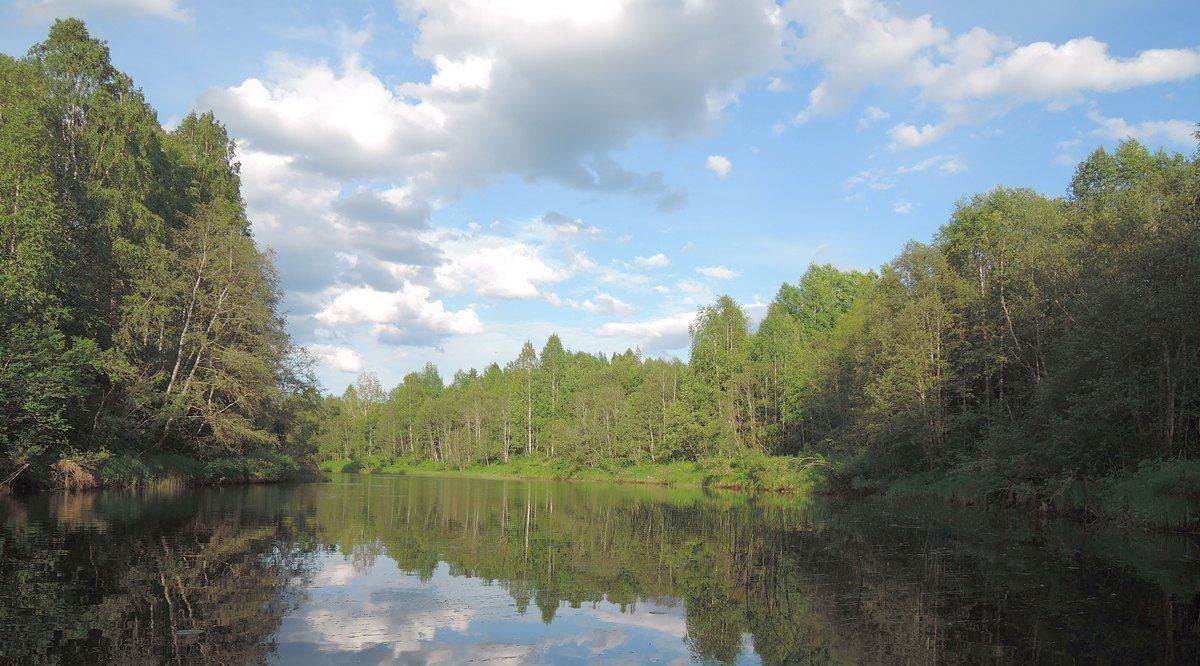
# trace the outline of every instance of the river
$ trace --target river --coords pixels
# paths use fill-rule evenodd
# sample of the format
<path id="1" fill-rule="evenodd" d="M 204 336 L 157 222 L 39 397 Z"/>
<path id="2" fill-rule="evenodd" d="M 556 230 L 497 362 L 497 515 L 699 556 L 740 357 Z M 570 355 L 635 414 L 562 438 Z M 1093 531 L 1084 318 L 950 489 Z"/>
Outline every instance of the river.
<path id="1" fill-rule="evenodd" d="M 1195 663 L 1200 657 L 1200 541 L 1179 535 L 1153 535 L 925 503 L 706 492 L 694 489 L 370 475 L 340 475 L 324 484 L 0 496 L 0 663 L 550 663 Z"/>

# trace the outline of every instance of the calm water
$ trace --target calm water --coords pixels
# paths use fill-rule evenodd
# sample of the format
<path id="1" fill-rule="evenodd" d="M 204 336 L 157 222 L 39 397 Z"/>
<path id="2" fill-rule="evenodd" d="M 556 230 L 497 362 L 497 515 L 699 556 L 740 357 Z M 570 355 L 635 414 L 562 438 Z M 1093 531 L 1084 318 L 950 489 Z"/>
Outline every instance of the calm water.
<path id="1" fill-rule="evenodd" d="M 947 507 L 711 493 L 690 490 L 408 477 L 344 476 L 323 484 L 145 493 L 123 492 L 0 498 L 0 662 L 144 663 L 251 662 L 309 663 L 682 663 L 959 663 L 1195 663 L 1200 656 L 1200 556 L 1196 541 L 1036 523 L 1024 516 L 998 516 Z"/>

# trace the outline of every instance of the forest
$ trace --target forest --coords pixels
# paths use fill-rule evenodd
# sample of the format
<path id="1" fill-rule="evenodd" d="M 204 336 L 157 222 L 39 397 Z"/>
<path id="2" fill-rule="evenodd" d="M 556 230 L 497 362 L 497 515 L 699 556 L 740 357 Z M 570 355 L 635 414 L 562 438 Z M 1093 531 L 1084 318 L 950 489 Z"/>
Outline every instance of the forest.
<path id="1" fill-rule="evenodd" d="M 278 304 L 281 295 L 271 256 L 256 246 L 245 211 L 232 139 L 212 114 L 191 114 L 167 132 L 131 78 L 113 67 L 106 44 L 91 37 L 80 20 L 61 20 L 22 60 L 0 55 L 0 368 L 0 480 L 66 486 L 143 478 L 169 469 L 202 477 L 230 478 L 254 473 L 253 458 L 275 470 L 300 469 L 296 414 L 319 399 L 306 357 L 289 340 Z"/>
<path id="2" fill-rule="evenodd" d="M 1134 140 L 1096 150 L 1078 166 L 1062 197 L 1003 187 L 963 199 L 930 242 L 911 242 L 876 272 L 810 265 L 795 283 L 783 283 L 761 322 L 754 323 L 728 295 L 696 313 L 687 359 L 570 351 L 556 334 L 537 347 L 529 341 L 514 360 L 443 377 L 432 362 L 388 390 L 368 371 L 339 395 L 321 395 L 308 355 L 288 338 L 272 256 L 256 245 L 242 198 L 233 140 L 212 113 L 192 113 L 167 131 L 132 80 L 112 65 L 108 49 L 77 20 L 62 20 L 21 60 L 0 55 L 0 483 L 65 486 L 136 482 L 170 470 L 209 480 L 278 478 L 319 462 L 328 469 L 539 470 L 552 477 L 660 468 L 703 484 L 722 479 L 745 487 L 922 490 L 987 501 L 1069 502 L 1097 487 L 1128 509 L 1146 492 L 1164 501 L 1154 511 L 1194 515 L 1200 463 L 1200 156 L 1153 152 Z"/>
<path id="3" fill-rule="evenodd" d="M 1200 447 L 1200 158 L 1155 151 L 1129 139 L 1110 152 L 1100 147 L 1078 166 L 1064 197 L 1050 197 L 1025 189 L 1000 188 L 962 200 L 930 243 L 912 242 L 877 272 L 846 271 L 829 265 L 810 265 L 796 284 L 783 283 L 757 329 L 734 300 L 726 295 L 697 312 L 687 361 L 644 357 L 637 349 L 610 355 L 568 351 L 555 335 L 539 349 L 527 342 L 516 360 L 442 378 L 433 363 L 386 391 L 369 371 L 339 396 L 325 397 L 316 438 L 321 459 L 368 469 L 499 467 L 521 457 L 565 475 L 691 461 L 693 470 L 723 473 L 735 485 L 770 487 L 773 470 L 814 471 L 833 487 L 887 486 L 1004 502 L 1072 503 L 1098 487 L 1122 511 L 1149 509 L 1142 521 L 1194 522 Z"/>

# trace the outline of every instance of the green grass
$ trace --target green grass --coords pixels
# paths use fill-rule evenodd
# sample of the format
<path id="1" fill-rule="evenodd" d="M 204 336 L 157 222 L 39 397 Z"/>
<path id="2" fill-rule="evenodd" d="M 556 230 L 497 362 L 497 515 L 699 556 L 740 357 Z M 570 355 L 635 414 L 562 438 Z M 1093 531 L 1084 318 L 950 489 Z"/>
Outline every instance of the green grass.
<path id="1" fill-rule="evenodd" d="M 507 463 L 496 463 L 489 465 L 473 465 L 462 468 L 449 464 L 419 461 L 373 459 L 328 461 L 321 464 L 323 471 L 331 472 L 386 473 L 424 475 L 445 475 L 482 478 L 537 479 L 653 484 L 658 485 L 806 493 L 815 490 L 823 481 L 823 474 L 794 457 L 748 456 L 735 459 L 707 458 L 696 461 L 680 461 L 623 466 L 580 467 L 560 460 L 552 460 L 540 455 L 516 456 Z"/>

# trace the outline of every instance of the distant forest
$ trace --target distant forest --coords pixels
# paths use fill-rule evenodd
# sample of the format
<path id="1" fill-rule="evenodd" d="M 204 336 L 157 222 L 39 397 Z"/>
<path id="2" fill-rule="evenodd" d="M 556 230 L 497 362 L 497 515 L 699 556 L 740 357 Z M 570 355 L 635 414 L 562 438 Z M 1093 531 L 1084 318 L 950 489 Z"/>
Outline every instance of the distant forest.
<path id="1" fill-rule="evenodd" d="M 757 329 L 728 295 L 697 312 L 688 360 L 645 358 L 636 349 L 613 355 L 572 352 L 554 335 L 539 349 L 528 342 L 515 360 L 442 378 L 431 363 L 387 391 L 369 371 L 339 396 L 320 396 L 307 356 L 287 338 L 273 259 L 255 245 L 245 210 L 232 140 L 212 114 L 191 114 L 167 132 L 130 78 L 112 66 L 107 48 L 77 20 L 64 20 L 23 59 L 0 58 L 0 478 L 25 466 L 50 470 L 58 461 L 179 454 L 202 460 L 274 450 L 301 460 L 435 463 L 460 468 L 528 457 L 572 469 L 787 455 L 823 459 L 842 481 L 946 473 L 974 478 L 989 489 L 1045 488 L 1137 468 L 1148 461 L 1194 461 L 1200 452 L 1200 157 L 1151 151 L 1131 139 L 1081 162 L 1063 198 L 1004 187 L 963 200 L 930 243 L 912 242 L 876 273 L 810 265 L 796 284 L 784 283 Z"/>
<path id="2" fill-rule="evenodd" d="M 784 283 L 755 331 L 737 302 L 726 295 L 697 313 L 687 362 L 643 357 L 637 350 L 611 355 L 567 351 L 555 335 L 539 351 L 529 342 L 511 363 L 458 372 L 446 382 L 431 363 L 388 392 L 369 371 L 339 397 L 325 398 L 318 437 L 322 459 L 439 461 L 459 468 L 534 454 L 570 468 L 775 455 L 824 456 L 843 478 L 890 479 L 929 472 L 968 476 L 989 489 L 1044 488 L 1133 469 L 1145 461 L 1193 459 L 1200 449 L 1200 159 L 1149 150 L 1131 139 L 1110 152 L 1099 148 L 1078 166 L 1065 197 L 1051 198 L 1027 189 L 998 188 L 962 201 L 930 243 L 911 242 L 876 274 L 811 265 L 796 284 Z"/>

